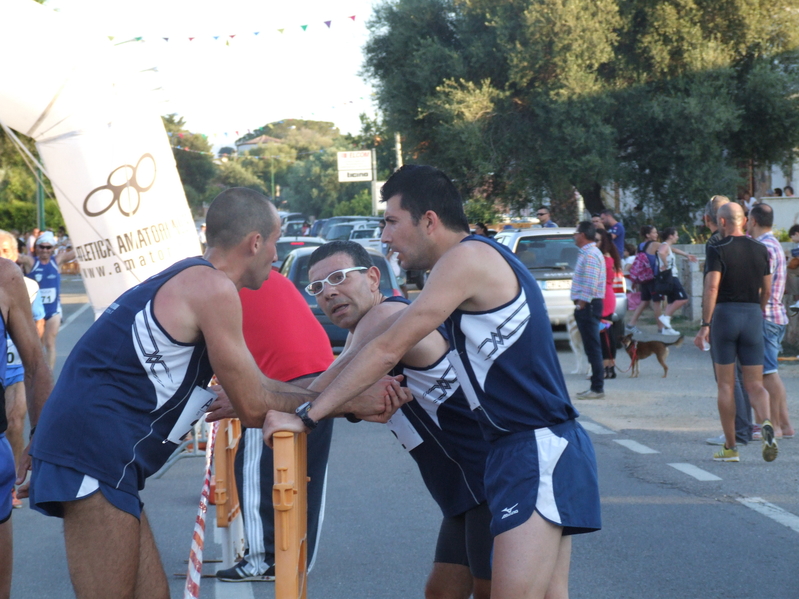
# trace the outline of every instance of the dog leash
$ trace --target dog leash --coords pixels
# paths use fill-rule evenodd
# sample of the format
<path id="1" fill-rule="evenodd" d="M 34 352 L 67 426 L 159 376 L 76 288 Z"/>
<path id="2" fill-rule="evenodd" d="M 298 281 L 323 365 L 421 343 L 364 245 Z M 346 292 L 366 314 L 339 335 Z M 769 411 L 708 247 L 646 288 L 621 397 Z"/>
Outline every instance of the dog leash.
<path id="1" fill-rule="evenodd" d="M 638 341 L 633 341 L 633 352 L 631 358 L 631 363 L 627 370 L 621 370 L 616 367 L 619 372 L 624 373 L 629 372 L 632 368 L 635 362 L 637 357 L 637 353 Z"/>

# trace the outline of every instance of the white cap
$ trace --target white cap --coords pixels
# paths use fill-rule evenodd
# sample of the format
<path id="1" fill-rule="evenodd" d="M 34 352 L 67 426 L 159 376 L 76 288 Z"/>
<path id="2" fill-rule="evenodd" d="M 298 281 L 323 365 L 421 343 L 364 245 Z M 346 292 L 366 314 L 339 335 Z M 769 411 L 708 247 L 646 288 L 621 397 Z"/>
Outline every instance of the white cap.
<path id="1" fill-rule="evenodd" d="M 35 245 L 37 246 L 44 243 L 45 244 L 55 245 L 56 240 L 54 235 L 51 231 L 46 231 L 39 236 L 36 240 Z"/>

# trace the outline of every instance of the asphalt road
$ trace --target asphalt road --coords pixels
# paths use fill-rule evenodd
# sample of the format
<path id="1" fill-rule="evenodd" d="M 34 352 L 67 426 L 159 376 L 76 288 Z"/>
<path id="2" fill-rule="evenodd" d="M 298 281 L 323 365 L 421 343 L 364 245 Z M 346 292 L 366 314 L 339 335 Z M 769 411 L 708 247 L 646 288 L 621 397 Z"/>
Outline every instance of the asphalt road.
<path id="1" fill-rule="evenodd" d="M 705 438 L 720 433 L 709 357 L 688 343 L 670 352 L 670 375 L 665 380 L 654 357 L 642 362 L 638 380 L 623 374 L 606 385 L 606 400 L 575 402 L 597 448 L 604 523 L 602 532 L 574 537 L 570 597 L 590 599 L 799 597 L 799 438 L 782 441 L 778 460 L 765 464 L 756 445 L 743 448 L 740 463 L 714 463 Z M 386 429 L 377 425 L 336 422 L 330 465 L 327 506 L 318 559 L 309 581 L 309 597 L 329 599 L 373 598 L 402 599 L 421 596 L 431 562 L 440 516 L 423 485 L 413 462 Z M 149 481 L 143 496 L 168 575 L 184 573 L 202 481 L 203 459 L 180 460 L 162 479 Z M 25 509 L 14 511 L 15 565 L 12 598 L 73 598 L 69 583 L 60 522 Z M 59 367 L 77 337 L 92 323 L 91 310 L 82 310 L 79 282 L 66 283 L 65 326 L 59 337 Z M 222 583 L 203 578 L 201 598 L 273 598 L 272 583 Z M 789 393 L 789 408 L 799 423 L 799 364 L 789 363 L 781 368 Z M 558 348 L 570 393 L 584 390 L 588 385 L 583 376 L 571 374 L 575 359 L 565 345 Z M 218 559 L 222 554 L 210 528 L 206 535 L 206 560 Z M 171 577 L 172 597 L 182 597 L 183 579 Z M 625 369 L 630 362 L 620 354 L 619 365 Z M 205 571 L 212 572 L 216 564 L 207 562 Z"/>

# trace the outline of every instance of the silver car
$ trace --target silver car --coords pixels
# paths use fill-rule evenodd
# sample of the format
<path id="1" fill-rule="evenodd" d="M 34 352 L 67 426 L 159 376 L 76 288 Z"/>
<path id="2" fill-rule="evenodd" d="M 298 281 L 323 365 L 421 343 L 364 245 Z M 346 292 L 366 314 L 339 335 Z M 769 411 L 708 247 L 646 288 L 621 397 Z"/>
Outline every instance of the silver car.
<path id="1" fill-rule="evenodd" d="M 570 297 L 572 281 L 579 250 L 574 243 L 575 228 L 542 228 L 500 231 L 495 237 L 496 241 L 510 248 L 536 279 L 542 291 L 550 320 L 557 339 L 566 339 L 566 323 L 568 316 L 574 312 L 574 304 Z M 613 319 L 618 333 L 623 333 L 624 319 L 627 309 L 626 288 L 623 277 L 619 277 L 619 284 L 615 287 L 616 295 L 616 306 Z"/>

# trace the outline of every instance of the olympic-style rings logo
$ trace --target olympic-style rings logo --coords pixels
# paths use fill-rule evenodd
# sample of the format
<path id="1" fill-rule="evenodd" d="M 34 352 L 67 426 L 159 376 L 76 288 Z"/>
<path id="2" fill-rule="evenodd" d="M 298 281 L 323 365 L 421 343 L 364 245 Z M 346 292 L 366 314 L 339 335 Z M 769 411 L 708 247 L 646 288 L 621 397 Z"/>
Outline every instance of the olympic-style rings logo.
<path id="1" fill-rule="evenodd" d="M 129 217 L 136 213 L 140 206 L 141 200 L 141 194 L 149 190 L 154 185 L 156 174 L 156 165 L 154 157 L 150 154 L 144 154 L 139 160 L 135 167 L 130 165 L 122 165 L 111 172 L 105 185 L 96 188 L 89 193 L 84 200 L 83 209 L 85 214 L 92 217 L 102 215 L 116 204 L 123 215 Z"/>

